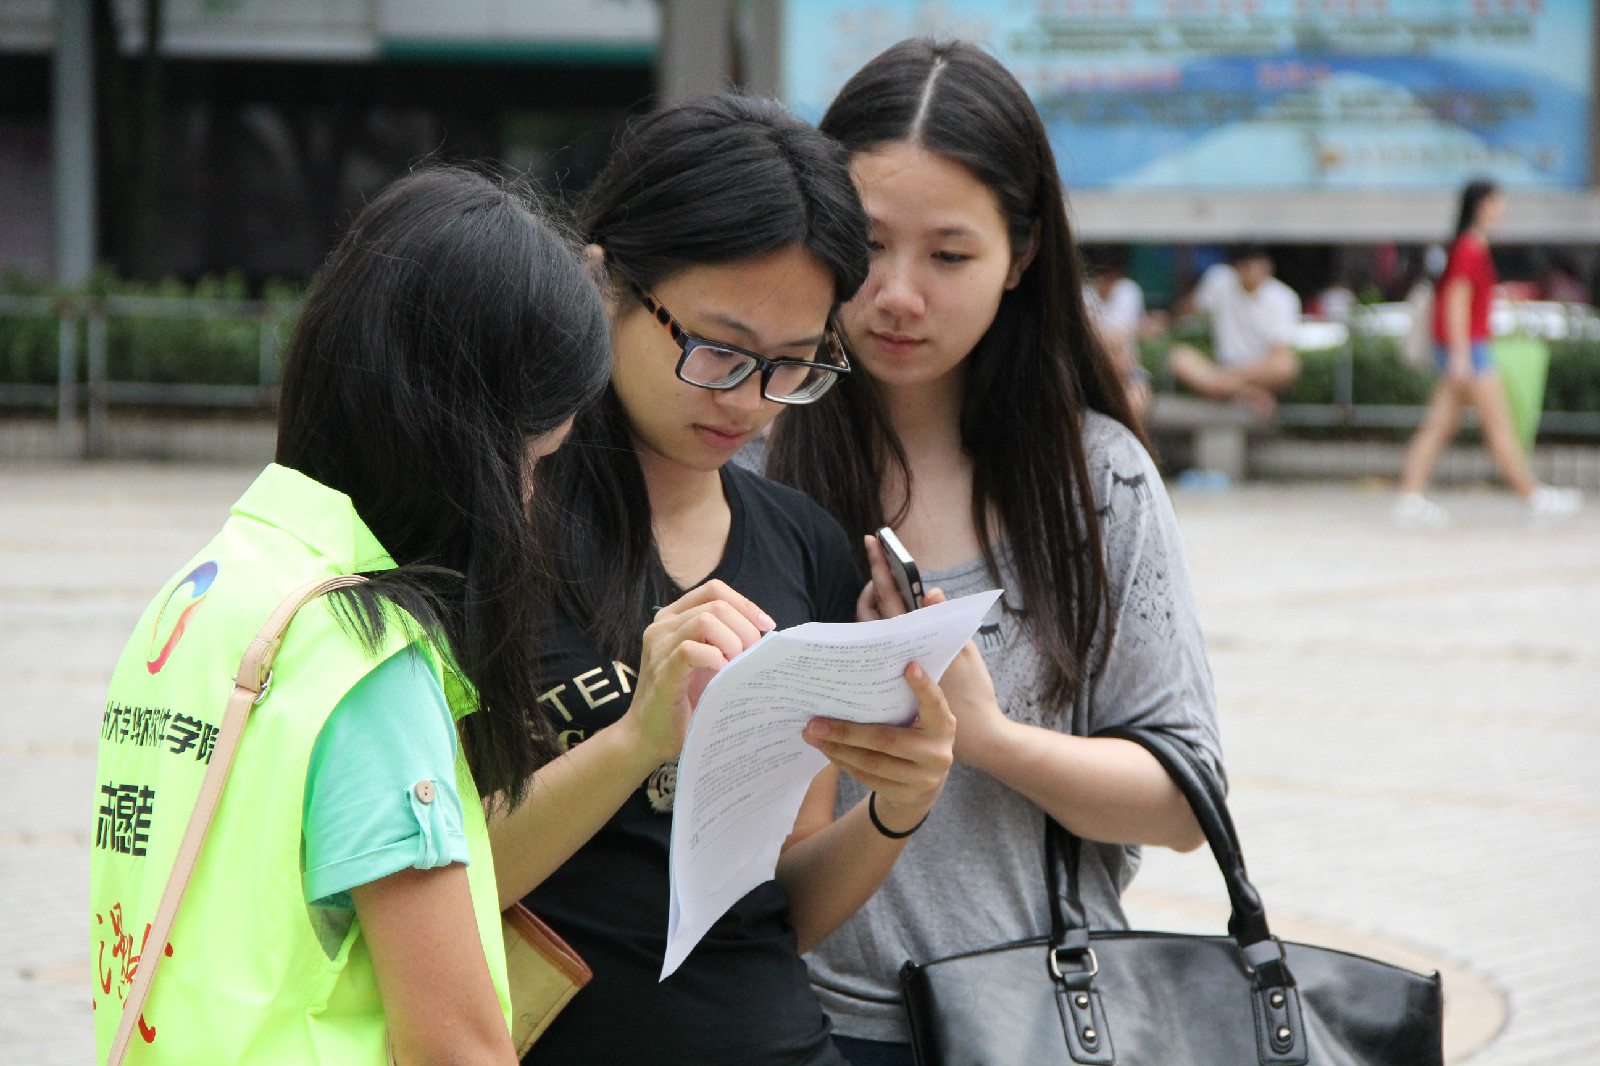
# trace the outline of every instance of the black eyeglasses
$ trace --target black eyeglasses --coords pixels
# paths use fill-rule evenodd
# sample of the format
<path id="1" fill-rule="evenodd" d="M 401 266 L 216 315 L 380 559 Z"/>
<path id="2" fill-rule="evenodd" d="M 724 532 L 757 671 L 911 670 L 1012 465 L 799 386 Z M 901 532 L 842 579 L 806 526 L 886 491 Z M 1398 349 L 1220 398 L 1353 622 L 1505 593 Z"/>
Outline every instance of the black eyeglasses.
<path id="1" fill-rule="evenodd" d="M 630 280 L 630 286 L 643 305 L 670 334 L 683 353 L 676 366 L 676 376 L 686 383 L 711 390 L 724 391 L 736 388 L 759 369 L 761 373 L 761 392 L 765 398 L 780 403 L 798 405 L 813 402 L 829 390 L 842 374 L 849 373 L 851 368 L 843 343 L 834 326 L 830 324 L 825 331 L 814 360 L 774 359 L 722 342 L 699 337 L 686 331 L 658 300 Z"/>

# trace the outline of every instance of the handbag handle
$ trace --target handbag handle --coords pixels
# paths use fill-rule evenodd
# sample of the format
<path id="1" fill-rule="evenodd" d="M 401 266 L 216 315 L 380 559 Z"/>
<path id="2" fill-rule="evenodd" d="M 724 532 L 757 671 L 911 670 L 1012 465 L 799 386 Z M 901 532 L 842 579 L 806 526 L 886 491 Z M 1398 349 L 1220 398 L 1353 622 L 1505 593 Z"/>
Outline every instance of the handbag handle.
<path id="1" fill-rule="evenodd" d="M 1143 747 L 1157 759 L 1187 799 L 1206 838 L 1222 876 L 1230 898 L 1231 910 L 1228 931 L 1242 946 L 1270 939 L 1271 935 L 1262 900 L 1248 877 L 1238 835 L 1216 774 L 1181 743 L 1162 732 L 1115 728 L 1096 735 L 1130 741 Z"/>
<path id="2" fill-rule="evenodd" d="M 1186 746 L 1162 732 L 1115 728 L 1096 733 L 1096 737 L 1126 740 L 1140 745 L 1156 758 L 1186 798 L 1208 842 L 1227 889 L 1232 909 L 1227 929 L 1253 967 L 1281 967 L 1281 953 L 1249 950 L 1256 945 L 1273 943 L 1262 900 L 1247 875 L 1237 833 L 1215 772 L 1196 758 Z M 1060 945 L 1070 930 L 1087 926 L 1077 884 L 1078 839 L 1046 815 L 1046 853 L 1047 883 L 1051 893 L 1052 942 Z M 1059 892 L 1058 862 L 1067 870 L 1066 893 Z M 1277 983 L 1275 972 L 1262 975 L 1271 983 Z"/>
<path id="3" fill-rule="evenodd" d="M 147 1000 L 184 895 L 217 808 L 250 712 L 266 697 L 272 678 L 272 667 L 284 635 L 295 613 L 305 604 L 327 592 L 356 585 L 367 579 L 359 575 L 341 575 L 307 582 L 293 591 L 281 602 L 243 653 L 226 706 L 222 724 L 194 807 L 187 825 L 145 944 L 156 944 L 155 953 L 145 950 L 138 964 L 107 1058 L 107 1066 L 122 1066 L 136 1022 Z"/>

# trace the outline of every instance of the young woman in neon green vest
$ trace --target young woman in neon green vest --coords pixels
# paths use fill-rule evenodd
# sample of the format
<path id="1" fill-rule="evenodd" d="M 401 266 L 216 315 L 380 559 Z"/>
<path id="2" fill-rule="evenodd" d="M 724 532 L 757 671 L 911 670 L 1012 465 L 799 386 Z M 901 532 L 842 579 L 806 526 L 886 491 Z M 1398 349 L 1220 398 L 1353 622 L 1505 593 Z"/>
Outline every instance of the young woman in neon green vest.
<path id="1" fill-rule="evenodd" d="M 290 345 L 283 382 L 277 457 L 238 503 L 218 536 L 178 572 L 145 613 L 113 676 L 102 732 L 90 900 L 98 1057 L 103 1063 L 140 957 L 165 956 L 125 1061 L 164 1063 L 384 1063 L 387 1042 L 397 1062 L 514 1063 L 497 895 L 479 794 L 517 799 L 554 740 L 533 709 L 534 604 L 548 563 L 530 531 L 532 467 L 562 441 L 573 414 L 603 387 L 610 364 L 605 312 L 582 259 L 522 193 L 463 170 L 436 168 L 403 177 L 362 210 L 312 289 Z M 249 719 L 230 777 L 168 944 L 145 940 L 210 755 L 239 656 L 283 596 L 309 580 L 348 573 L 368 574 L 367 583 L 304 606 L 290 625 L 264 698 Z"/>

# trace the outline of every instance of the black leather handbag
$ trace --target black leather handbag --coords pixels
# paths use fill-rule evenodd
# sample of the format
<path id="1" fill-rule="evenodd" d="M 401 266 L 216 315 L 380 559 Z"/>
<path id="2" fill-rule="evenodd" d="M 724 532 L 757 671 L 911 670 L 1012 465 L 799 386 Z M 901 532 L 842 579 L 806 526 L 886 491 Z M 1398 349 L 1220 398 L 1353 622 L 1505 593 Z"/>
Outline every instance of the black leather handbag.
<path id="1" fill-rule="evenodd" d="M 1227 937 L 1087 929 L 1076 883 L 1078 840 L 1046 818 L 1046 877 L 1052 904 L 1051 933 L 924 963 L 906 962 L 900 975 L 918 1066 L 1443 1066 L 1441 988 L 1438 973 L 1420 974 L 1359 955 L 1279 940 L 1270 933 L 1261 899 L 1247 878 L 1237 836 L 1217 777 L 1182 745 L 1161 734 L 1115 729 L 1104 734 L 1140 743 L 1160 761 L 1189 800 L 1224 877 L 1232 908 Z M 1067 871 L 1066 893 L 1060 891 L 1061 868 Z"/>

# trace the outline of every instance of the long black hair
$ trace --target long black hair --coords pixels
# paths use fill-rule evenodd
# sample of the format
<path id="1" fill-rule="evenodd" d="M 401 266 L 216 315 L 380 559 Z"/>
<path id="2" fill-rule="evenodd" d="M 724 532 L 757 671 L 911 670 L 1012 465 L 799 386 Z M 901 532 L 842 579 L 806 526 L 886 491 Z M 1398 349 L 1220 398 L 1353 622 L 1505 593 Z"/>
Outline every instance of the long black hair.
<path id="1" fill-rule="evenodd" d="M 1476 223 L 1478 214 L 1483 202 L 1501 190 L 1495 182 L 1485 179 L 1472 180 L 1464 187 L 1460 196 L 1458 215 L 1454 236 L 1458 239 Z"/>
<path id="2" fill-rule="evenodd" d="M 912 39 L 897 44 L 869 62 L 847 82 L 822 119 L 821 128 L 855 154 L 889 143 L 912 142 L 962 165 L 996 196 L 1006 222 L 1013 256 L 1037 250 L 1016 286 L 1003 294 L 995 319 L 968 358 L 960 428 L 962 443 L 974 462 L 972 519 L 994 580 L 1001 580 L 991 530 L 995 516 L 1003 523 L 1028 632 L 1049 668 L 1051 697 L 1065 700 L 1077 690 L 1096 627 L 1107 616 L 1108 582 L 1082 438 L 1085 410 L 1101 410 L 1142 438 L 1114 364 L 1093 330 L 1082 296 L 1083 273 L 1065 209 L 1064 192 L 1042 120 L 1018 82 L 998 61 L 971 43 Z M 768 475 L 808 492 L 855 535 L 902 521 L 910 507 L 911 477 L 904 451 L 888 421 L 878 390 L 867 375 L 857 372 L 807 410 L 781 419 L 773 430 Z M 897 509 L 885 509 L 880 492 L 892 463 L 907 489 Z"/>
<path id="3" fill-rule="evenodd" d="M 574 242 L 547 220 L 531 196 L 514 185 L 459 168 L 431 167 L 394 181 L 357 216 L 312 288 L 288 349 L 281 400 L 276 461 L 349 496 L 357 513 L 398 565 L 343 595 L 344 611 L 371 644 L 382 637 L 388 603 L 400 607 L 436 637 L 476 693 L 482 709 L 463 720 L 464 747 L 479 791 L 518 801 L 532 772 L 555 750 L 551 728 L 535 710 L 534 643 L 544 574 L 552 570 L 534 538 L 527 499 L 529 438 L 555 429 L 596 396 L 609 374 L 610 348 L 604 305 Z"/>
<path id="4" fill-rule="evenodd" d="M 645 115 L 623 130 L 610 161 L 589 192 L 579 223 L 585 240 L 603 249 L 605 270 L 615 290 L 625 298 L 628 280 L 648 289 L 691 266 L 738 262 L 792 247 L 804 247 L 832 277 L 836 304 L 852 296 L 867 277 L 867 223 L 840 147 L 775 102 L 727 93 Z M 549 502 L 541 532 L 560 556 L 565 579 L 556 592 L 558 605 L 608 656 L 636 662 L 651 606 L 668 602 L 680 592 L 664 569 L 653 535 L 649 501 L 625 410 L 613 388 L 606 388 L 598 404 L 579 415 L 566 447 L 538 468 L 538 494 Z"/>

